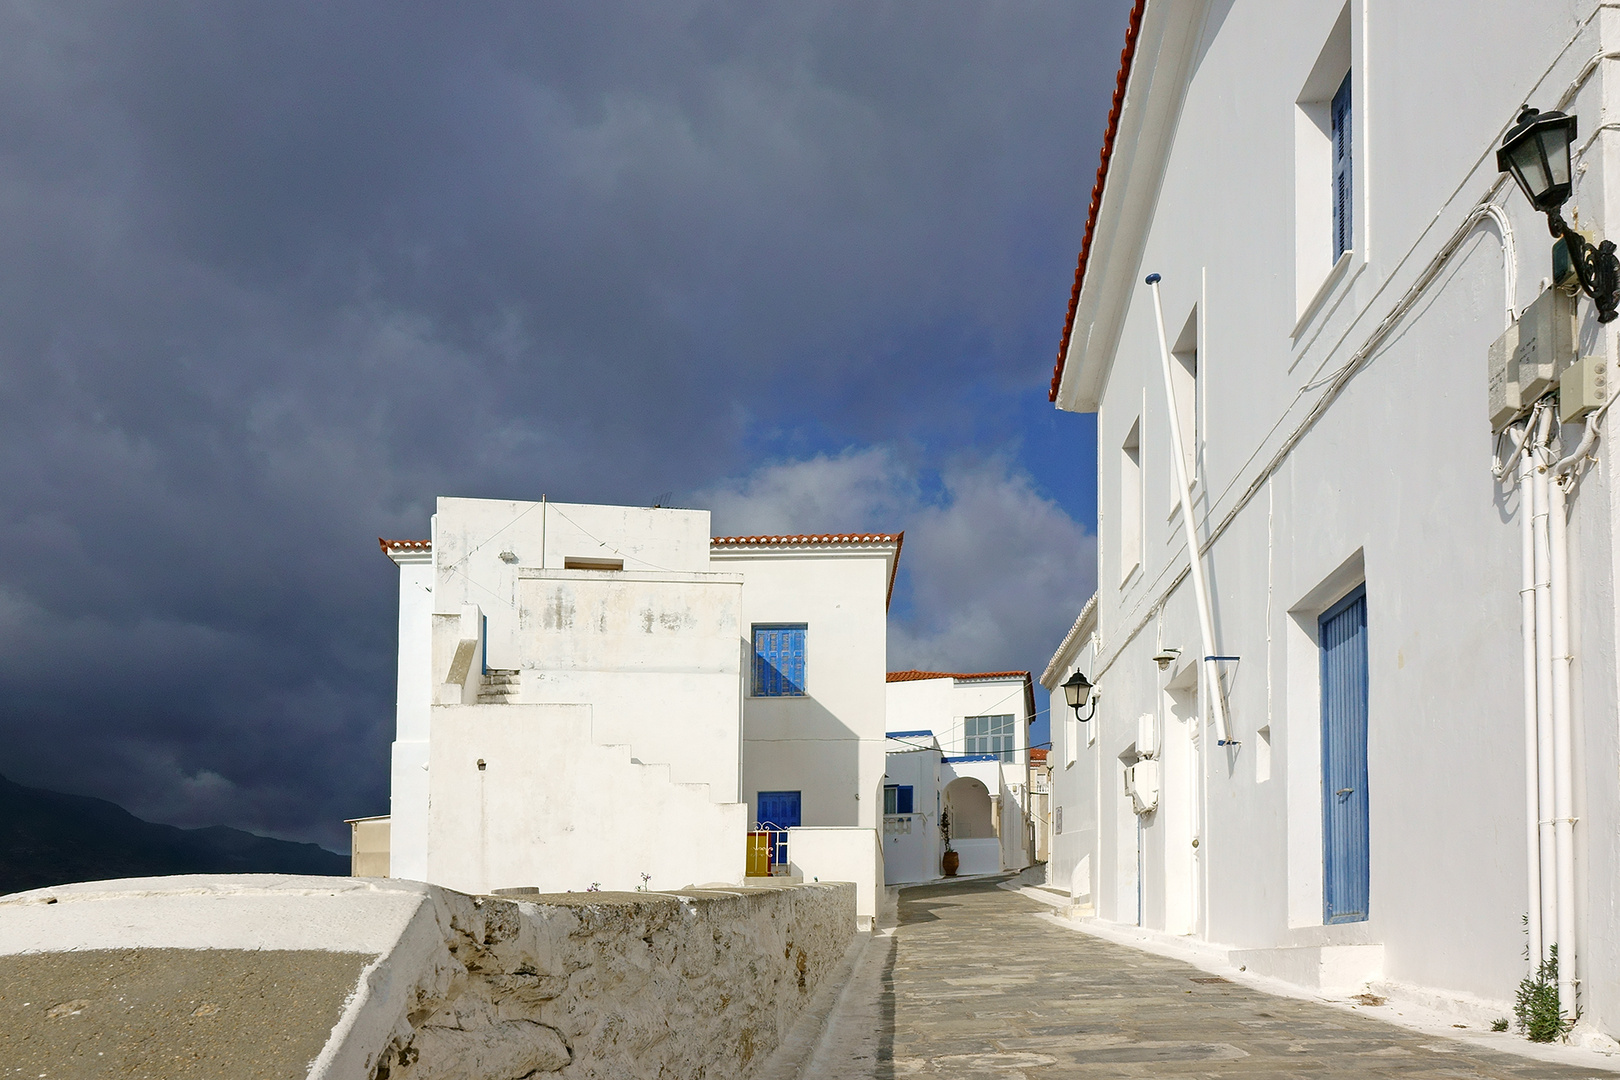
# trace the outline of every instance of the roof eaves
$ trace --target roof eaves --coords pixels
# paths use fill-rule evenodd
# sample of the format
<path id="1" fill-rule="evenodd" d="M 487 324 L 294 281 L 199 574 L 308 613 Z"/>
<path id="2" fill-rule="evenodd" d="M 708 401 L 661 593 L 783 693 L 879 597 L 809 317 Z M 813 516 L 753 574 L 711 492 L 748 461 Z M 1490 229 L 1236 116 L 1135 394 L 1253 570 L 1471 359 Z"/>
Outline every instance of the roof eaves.
<path id="1" fill-rule="evenodd" d="M 749 548 L 827 546 L 833 545 L 886 547 L 892 544 L 892 551 L 885 603 L 886 612 L 890 606 L 905 534 L 903 529 L 896 533 L 868 533 L 765 535 L 722 537 L 711 538 L 711 548 Z"/>
<path id="2" fill-rule="evenodd" d="M 1079 254 L 1065 322 L 1055 362 L 1048 400 L 1056 403 L 1061 383 L 1106 182 L 1133 64 L 1143 16 L 1148 0 L 1135 0 L 1129 18 L 1106 129 L 1088 211 L 1088 217 Z"/>
<path id="3" fill-rule="evenodd" d="M 1056 689 L 1056 680 L 1087 636 L 1087 631 L 1095 622 L 1098 595 L 1095 591 L 1088 600 L 1049 662 L 1040 679 L 1041 684 L 1050 691 Z"/>

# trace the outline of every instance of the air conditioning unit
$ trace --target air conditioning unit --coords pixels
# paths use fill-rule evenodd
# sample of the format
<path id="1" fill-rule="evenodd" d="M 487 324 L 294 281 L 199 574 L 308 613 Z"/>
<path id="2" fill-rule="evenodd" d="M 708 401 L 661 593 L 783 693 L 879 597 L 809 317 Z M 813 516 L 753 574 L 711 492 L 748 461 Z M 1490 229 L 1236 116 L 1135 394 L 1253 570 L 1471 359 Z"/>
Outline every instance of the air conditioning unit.
<path id="1" fill-rule="evenodd" d="M 1139 815 L 1151 812 L 1157 807 L 1160 788 L 1160 762 L 1150 759 L 1142 759 L 1125 769 L 1125 782 L 1126 792 L 1132 799 L 1134 812 Z"/>

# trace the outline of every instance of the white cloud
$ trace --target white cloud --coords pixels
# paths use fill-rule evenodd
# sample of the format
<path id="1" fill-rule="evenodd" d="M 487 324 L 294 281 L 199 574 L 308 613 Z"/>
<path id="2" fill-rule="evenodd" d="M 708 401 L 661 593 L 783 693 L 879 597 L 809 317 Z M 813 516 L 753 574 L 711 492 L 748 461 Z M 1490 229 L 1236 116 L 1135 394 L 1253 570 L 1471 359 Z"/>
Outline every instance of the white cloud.
<path id="1" fill-rule="evenodd" d="M 717 534 L 905 530 L 901 585 L 890 621 L 888 668 L 963 670 L 1041 669 L 1095 586 L 1095 537 L 1054 502 L 1036 491 L 1029 474 L 1004 457 L 959 457 L 939 472 L 935 486 L 891 448 L 875 447 L 769 465 L 696 494 L 692 504 L 711 508 Z"/>

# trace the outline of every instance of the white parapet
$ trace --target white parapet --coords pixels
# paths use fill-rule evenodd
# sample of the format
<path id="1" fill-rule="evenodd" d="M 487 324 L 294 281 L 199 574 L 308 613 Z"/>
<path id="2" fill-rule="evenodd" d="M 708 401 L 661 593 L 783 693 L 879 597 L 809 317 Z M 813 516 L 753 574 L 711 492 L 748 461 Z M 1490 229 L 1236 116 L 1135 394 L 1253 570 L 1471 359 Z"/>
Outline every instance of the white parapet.
<path id="1" fill-rule="evenodd" d="M 788 830 L 788 854 L 791 871 L 807 882 L 852 882 L 856 887 L 855 915 L 860 929 L 870 930 L 878 913 L 879 892 L 884 882 L 883 853 L 877 830 L 857 827 L 793 827 Z"/>

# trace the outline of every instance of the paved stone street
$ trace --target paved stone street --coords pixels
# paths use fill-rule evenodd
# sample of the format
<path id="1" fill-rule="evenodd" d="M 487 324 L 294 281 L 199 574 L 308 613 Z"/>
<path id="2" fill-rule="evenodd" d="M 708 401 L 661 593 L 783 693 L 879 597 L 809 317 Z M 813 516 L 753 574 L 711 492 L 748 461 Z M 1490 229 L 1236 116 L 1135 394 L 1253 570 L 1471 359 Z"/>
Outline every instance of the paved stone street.
<path id="1" fill-rule="evenodd" d="M 1049 907 L 981 881 L 906 889 L 900 893 L 899 926 L 888 941 L 876 940 L 863 959 L 807 1075 L 822 1080 L 936 1076 L 959 1078 L 1155 1077 L 1330 1078 L 1576 1078 L 1614 1074 L 1537 1061 L 1399 1028 L 1352 1011 L 1264 994 L 1186 965 L 1055 926 L 1035 916 Z"/>

